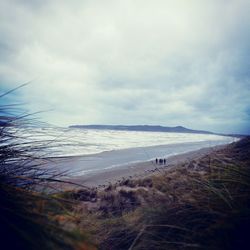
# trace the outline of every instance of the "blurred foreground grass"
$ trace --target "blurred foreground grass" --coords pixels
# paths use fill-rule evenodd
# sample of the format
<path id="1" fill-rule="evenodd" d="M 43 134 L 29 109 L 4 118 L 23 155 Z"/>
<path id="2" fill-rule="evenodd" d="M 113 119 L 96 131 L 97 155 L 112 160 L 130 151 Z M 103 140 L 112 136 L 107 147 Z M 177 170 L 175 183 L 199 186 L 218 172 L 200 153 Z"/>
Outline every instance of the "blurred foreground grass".
<path id="1" fill-rule="evenodd" d="M 18 105 L 2 104 L 5 97 L 13 91 L 13 90 L 6 93 L 0 94 L 0 249 L 38 249 L 97 249 L 94 245 L 89 242 L 87 233 L 77 227 L 70 226 L 69 220 L 74 221 L 73 207 L 75 203 L 74 201 L 59 200 L 45 193 L 34 191 L 38 190 L 42 191 L 60 176 L 60 173 L 56 173 L 53 169 L 49 169 L 45 167 L 48 160 L 46 153 L 46 149 L 53 145 L 53 140 L 34 140 L 28 136 L 30 127 L 34 126 L 41 125 L 33 116 L 23 111 Z M 67 225 L 64 227 L 55 219 L 60 217 L 67 218 Z M 20 131 L 28 132 L 23 135 Z"/>

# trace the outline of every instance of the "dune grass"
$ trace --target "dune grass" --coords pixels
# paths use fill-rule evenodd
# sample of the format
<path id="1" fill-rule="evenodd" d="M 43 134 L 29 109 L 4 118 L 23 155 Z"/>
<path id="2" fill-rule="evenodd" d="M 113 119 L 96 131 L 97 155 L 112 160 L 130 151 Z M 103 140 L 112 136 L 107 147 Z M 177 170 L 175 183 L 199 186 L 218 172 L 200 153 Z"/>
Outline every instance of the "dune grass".
<path id="1" fill-rule="evenodd" d="M 250 178 L 249 161 L 250 139 L 246 138 L 200 159 L 187 162 L 158 174 L 150 176 L 144 179 L 130 179 L 107 187 L 103 190 L 88 192 L 82 190 L 74 192 L 61 193 L 62 196 L 66 195 L 78 201 L 79 227 L 88 228 L 100 249 L 214 249 L 249 249 L 250 243 L 249 225 L 250 219 Z M 84 220 L 88 213 L 89 221 Z M 85 214 L 82 219 L 80 214 Z"/>
<path id="2" fill-rule="evenodd" d="M 199 159 L 191 160 L 142 179 L 125 179 L 120 183 L 112 184 L 103 189 L 84 189 L 64 192 L 60 190 L 56 193 L 52 194 L 41 192 L 45 186 L 56 180 L 59 174 L 44 168 L 48 156 L 42 151 L 48 148 L 52 142 L 41 140 L 35 141 L 21 138 L 17 130 L 35 122 L 27 113 L 20 114 L 13 105 L 0 107 L 0 228 L 1 244 L 10 249 L 71 249 L 92 250 L 99 249 L 108 250 L 177 249 L 198 249 L 217 250 L 250 249 L 250 168 L 250 138 L 248 137 Z M 37 190 L 38 185 L 43 188 Z"/>
<path id="3" fill-rule="evenodd" d="M 34 118 L 34 114 L 29 114 L 23 111 L 19 105 L 7 105 L 1 104 L 0 107 L 0 229 L 1 249 L 38 249 L 97 249 L 89 240 L 87 232 L 75 226 L 75 216 L 73 212 L 73 208 L 76 202 L 72 200 L 63 199 L 58 199 L 43 192 L 49 185 L 55 181 L 61 181 L 57 178 L 62 174 L 46 167 L 49 160 L 47 153 L 50 146 L 53 145 L 53 140 L 44 140 L 43 138 L 34 140 L 33 138 L 28 136 L 30 128 L 41 124 Z M 0 96 L 0 100 L 3 104 L 3 99 L 13 91 L 10 91 Z M 67 225 L 62 226 L 61 222 L 67 218 Z M 70 220 L 72 222 L 70 227 Z"/>

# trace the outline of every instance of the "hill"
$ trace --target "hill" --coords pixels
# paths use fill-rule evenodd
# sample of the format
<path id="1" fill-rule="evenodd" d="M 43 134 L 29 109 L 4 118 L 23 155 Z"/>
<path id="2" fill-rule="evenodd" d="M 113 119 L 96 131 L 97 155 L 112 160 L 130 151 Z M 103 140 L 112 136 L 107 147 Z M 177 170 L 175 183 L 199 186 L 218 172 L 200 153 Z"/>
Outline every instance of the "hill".
<path id="1" fill-rule="evenodd" d="M 198 130 L 194 130 L 186 128 L 182 126 L 169 127 L 157 125 L 71 125 L 73 126 L 69 126 L 69 128 L 91 129 L 108 130 L 130 131 L 141 131 L 160 132 L 167 132 L 186 133 L 207 134 L 215 134 L 213 133 L 208 131 Z"/>

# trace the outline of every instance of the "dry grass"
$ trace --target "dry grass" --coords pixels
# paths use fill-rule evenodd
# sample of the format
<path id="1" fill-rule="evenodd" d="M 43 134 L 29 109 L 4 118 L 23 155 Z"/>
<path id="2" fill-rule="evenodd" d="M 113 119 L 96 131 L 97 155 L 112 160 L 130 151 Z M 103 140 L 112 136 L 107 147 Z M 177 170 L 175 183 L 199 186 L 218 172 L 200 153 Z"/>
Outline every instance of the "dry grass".
<path id="1" fill-rule="evenodd" d="M 249 160 L 250 139 L 246 138 L 239 142 L 233 144 L 222 150 L 216 151 L 209 155 L 193 161 L 184 163 L 171 169 L 144 179 L 135 180 L 131 179 L 110 186 L 103 190 L 90 192 L 88 199 L 85 192 L 82 200 L 80 193 L 84 191 L 77 191 L 74 196 L 77 200 L 82 214 L 87 214 L 92 223 L 86 225 L 85 217 L 79 217 L 80 222 L 79 227 L 88 228 L 97 240 L 95 242 L 103 249 L 233 249 L 245 249 L 250 245 L 248 232 L 250 219 L 250 179 Z"/>
<path id="2" fill-rule="evenodd" d="M 163 170 L 159 173 L 143 179 L 129 179 L 109 186 L 102 190 L 88 189 L 66 192 L 61 192 L 51 195 L 39 193 L 32 191 L 32 187 L 54 180 L 55 174 L 42 168 L 45 158 L 39 153 L 51 143 L 43 141 L 20 143 L 16 135 L 16 129 L 31 121 L 26 114 L 17 116 L 13 110 L 13 106 L 2 106 L 0 110 L 0 193 L 1 200 L 0 207 L 0 226 L 1 244 L 8 246 L 8 249 L 71 249 L 92 250 L 96 249 L 111 250 L 127 250 L 196 249 L 219 250 L 250 249 L 250 168 L 250 138 L 245 138 L 222 150 L 216 151 L 207 156 L 184 163 L 169 170 Z"/>
<path id="3" fill-rule="evenodd" d="M 40 192 L 35 192 L 36 189 L 42 190 L 48 186 L 50 182 L 57 181 L 60 174 L 56 173 L 52 170 L 44 167 L 48 160 L 46 150 L 53 144 L 53 140 L 34 140 L 28 136 L 24 136 L 20 131 L 25 132 L 31 126 L 37 125 L 38 122 L 32 118 L 33 116 L 24 112 L 17 105 L 0 105 L 0 206 L 0 229 L 1 249 L 16 249 L 20 250 L 37 249 L 86 249 L 97 249 L 89 240 L 86 232 L 82 229 L 78 228 L 73 210 L 76 203 L 73 199 L 69 200 L 56 198 Z M 12 92 L 10 91 L 5 94 L 0 95 L 0 102 L 4 97 Z"/>

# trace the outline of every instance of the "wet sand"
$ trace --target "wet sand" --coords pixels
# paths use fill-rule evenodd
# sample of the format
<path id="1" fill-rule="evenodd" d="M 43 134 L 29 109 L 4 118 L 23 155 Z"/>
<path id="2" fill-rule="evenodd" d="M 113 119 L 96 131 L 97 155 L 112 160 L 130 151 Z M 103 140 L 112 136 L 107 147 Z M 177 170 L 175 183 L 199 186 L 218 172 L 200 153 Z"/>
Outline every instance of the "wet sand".
<path id="1" fill-rule="evenodd" d="M 209 154 L 214 151 L 223 148 L 227 145 L 220 145 L 212 147 L 208 147 L 193 151 L 168 157 L 165 165 L 163 164 L 157 164 L 152 160 L 143 162 L 135 163 L 124 165 L 118 167 L 107 169 L 102 172 L 93 172 L 79 176 L 74 176 L 61 179 L 72 182 L 74 183 L 92 188 L 93 187 L 103 187 L 108 185 L 111 183 L 113 184 L 122 180 L 132 178 L 142 178 L 152 174 L 156 174 L 167 169 L 172 168 L 179 164 L 191 161 L 191 160 L 199 158 Z M 75 188 L 79 188 L 82 186 L 73 185 L 63 183 L 65 184 L 58 184 L 57 187 L 65 190 Z M 71 159 L 67 159 L 69 164 L 73 164 Z"/>

